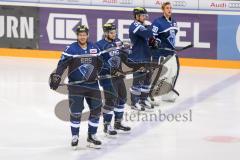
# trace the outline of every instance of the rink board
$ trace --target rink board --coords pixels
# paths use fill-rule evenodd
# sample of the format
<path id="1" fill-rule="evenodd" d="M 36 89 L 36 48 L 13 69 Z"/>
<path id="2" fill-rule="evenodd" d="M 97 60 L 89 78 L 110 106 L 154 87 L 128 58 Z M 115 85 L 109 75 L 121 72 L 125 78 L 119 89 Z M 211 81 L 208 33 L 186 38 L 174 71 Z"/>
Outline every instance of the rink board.
<path id="1" fill-rule="evenodd" d="M 32 57 L 35 58 L 58 58 L 65 47 L 75 41 L 75 37 L 74 30 L 78 24 L 83 24 L 89 26 L 90 30 L 90 40 L 94 42 L 102 38 L 102 24 L 108 22 L 113 21 L 118 26 L 118 37 L 122 40 L 128 40 L 128 27 L 132 22 L 132 8 L 107 7 L 81 6 L 74 6 L 60 5 L 40 4 L 36 6 L 29 4 L 25 4 L 25 7 L 10 5 L 6 6 L 2 4 L 0 7 L 3 9 L 0 17 L 0 21 L 4 24 L 4 29 L 0 29 L 0 40 L 2 40 L 0 52 L 0 56 Z M 181 59 L 182 65 L 193 66 L 214 67 L 235 68 L 239 68 L 240 52 L 240 12 L 208 11 L 184 10 L 174 10 L 174 16 L 177 20 L 179 29 L 176 42 L 176 47 L 183 47 L 192 43 L 194 47 L 182 52 L 177 53 Z M 150 21 L 160 16 L 159 9 L 149 9 Z M 9 28 L 11 28 L 7 22 L 11 22 L 17 25 L 17 30 L 10 32 Z M 34 15 L 27 12 L 22 15 L 22 10 L 34 9 Z M 3 41 L 7 38 L 9 41 Z M 34 43 L 31 45 L 27 42 Z"/>
<path id="2" fill-rule="evenodd" d="M 61 54 L 61 52 L 57 51 L 38 50 L 17 49 L 16 49 L 0 48 L 0 56 L 22 57 L 37 58 L 57 59 L 59 59 Z M 239 69 L 240 67 L 240 61 L 221 60 L 216 60 L 202 59 L 184 58 L 180 58 L 180 61 L 181 65 L 186 66 L 202 67 L 219 68 L 234 68 Z"/>

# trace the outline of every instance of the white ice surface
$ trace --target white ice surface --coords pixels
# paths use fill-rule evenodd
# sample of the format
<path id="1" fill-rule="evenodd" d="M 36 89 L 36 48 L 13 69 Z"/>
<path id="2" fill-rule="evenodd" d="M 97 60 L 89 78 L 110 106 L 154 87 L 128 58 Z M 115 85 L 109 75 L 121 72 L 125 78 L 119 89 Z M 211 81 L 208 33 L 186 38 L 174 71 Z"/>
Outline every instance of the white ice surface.
<path id="1" fill-rule="evenodd" d="M 98 136 L 103 142 L 103 147 L 100 151 L 86 148 L 87 126 L 87 122 L 82 122 L 81 129 L 79 147 L 77 151 L 73 151 L 70 147 L 71 136 L 70 131 L 69 124 L 58 119 L 54 113 L 54 107 L 60 101 L 68 97 L 65 95 L 61 95 L 49 89 L 48 84 L 48 76 L 56 66 L 57 60 L 21 58 L 0 57 L 0 160 L 90 160 L 147 160 L 145 159 L 159 160 L 240 160 L 240 153 L 240 70 L 224 69 L 193 68 L 189 67 L 182 67 L 177 87 L 181 95 L 175 104 L 162 103 L 160 107 L 155 109 L 157 113 L 158 108 L 164 112 L 175 113 L 187 113 L 191 108 L 192 112 L 192 121 L 184 122 L 125 122 L 133 127 L 131 134 L 119 134 L 117 138 L 110 139 L 105 137 L 102 131 L 102 122 L 100 125 Z M 210 137 L 219 139 L 215 142 L 209 141 Z M 131 113 L 128 105 L 126 111 Z"/>

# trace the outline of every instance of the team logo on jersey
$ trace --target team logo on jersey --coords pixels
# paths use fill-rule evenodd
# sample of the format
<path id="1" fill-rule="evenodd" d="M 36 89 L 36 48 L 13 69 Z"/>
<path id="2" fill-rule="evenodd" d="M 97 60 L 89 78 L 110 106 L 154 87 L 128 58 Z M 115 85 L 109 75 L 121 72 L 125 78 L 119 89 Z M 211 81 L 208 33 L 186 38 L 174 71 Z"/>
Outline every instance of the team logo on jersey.
<path id="1" fill-rule="evenodd" d="M 79 70 L 86 80 L 88 80 L 90 77 L 94 69 L 94 66 L 91 64 L 84 64 L 80 66 L 79 69 Z"/>
<path id="2" fill-rule="evenodd" d="M 90 49 L 90 54 L 96 54 L 97 53 L 97 49 Z"/>
<path id="3" fill-rule="evenodd" d="M 170 34 L 168 38 L 167 38 L 170 44 L 175 48 L 175 41 L 176 37 L 175 30 L 170 30 L 169 34 L 170 32 Z"/>
<path id="4" fill-rule="evenodd" d="M 112 57 L 108 60 L 109 65 L 113 68 L 119 68 L 121 60 L 120 57 L 116 56 Z"/>

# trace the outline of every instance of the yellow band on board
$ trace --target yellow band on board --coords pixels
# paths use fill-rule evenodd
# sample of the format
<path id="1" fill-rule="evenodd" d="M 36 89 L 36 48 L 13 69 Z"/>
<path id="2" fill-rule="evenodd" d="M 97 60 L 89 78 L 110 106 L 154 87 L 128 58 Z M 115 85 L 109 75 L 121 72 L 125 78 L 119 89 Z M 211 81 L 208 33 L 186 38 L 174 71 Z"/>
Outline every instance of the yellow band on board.
<path id="1" fill-rule="evenodd" d="M 14 49 L 4 48 L 0 48 L 0 56 L 7 56 L 20 57 L 39 58 L 44 58 L 59 59 L 61 55 L 61 52 L 59 51 L 54 51 L 40 50 L 22 49 Z M 236 61 L 220 60 L 199 59 L 185 58 L 180 58 L 180 64 L 183 66 L 203 67 L 218 68 L 229 68 L 240 69 L 240 60 Z"/>

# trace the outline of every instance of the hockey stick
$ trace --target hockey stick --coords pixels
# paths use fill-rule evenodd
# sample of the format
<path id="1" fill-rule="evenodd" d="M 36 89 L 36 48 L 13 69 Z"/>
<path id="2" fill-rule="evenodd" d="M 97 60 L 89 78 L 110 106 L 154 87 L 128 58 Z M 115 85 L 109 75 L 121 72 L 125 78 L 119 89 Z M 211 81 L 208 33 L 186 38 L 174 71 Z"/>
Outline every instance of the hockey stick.
<path id="1" fill-rule="evenodd" d="M 193 44 L 192 44 L 185 46 L 186 47 L 172 49 L 168 48 L 156 48 L 159 50 L 163 50 L 175 52 L 175 53 L 178 52 L 188 49 L 193 47 Z"/>
<path id="2" fill-rule="evenodd" d="M 89 83 L 94 82 L 100 80 L 115 78 L 121 76 L 125 76 L 129 74 L 131 74 L 135 72 L 143 72 L 147 71 L 146 68 L 141 70 L 137 69 L 139 70 L 132 69 L 134 70 L 124 72 L 118 71 L 121 74 L 119 75 L 106 75 L 97 77 L 94 81 L 90 81 Z M 118 47 L 112 47 L 108 49 L 102 51 L 96 54 L 91 54 L 77 55 L 73 55 L 74 58 L 89 57 L 95 57 L 108 52 L 116 50 L 120 50 L 124 47 L 122 46 Z M 159 68 L 159 70 L 155 79 L 152 85 L 151 90 L 151 92 L 154 88 L 156 84 L 161 73 L 161 69 L 164 62 L 160 65 L 150 65 L 150 67 Z M 169 48 L 157 48 L 159 49 L 172 51 L 177 52 L 185 50 L 189 48 L 193 47 L 192 43 L 191 45 L 185 46 L 185 47 L 173 50 Z M 86 80 L 79 80 L 81 81 L 77 81 L 66 83 L 61 84 L 58 86 L 71 85 L 75 85 L 80 84 L 85 82 L 89 82 Z M 137 68 L 141 68 L 140 66 Z"/>
<path id="3" fill-rule="evenodd" d="M 179 52 L 193 47 L 193 44 L 189 44 L 191 45 L 188 45 L 184 47 L 180 48 L 176 48 L 175 51 Z"/>
<path id="4" fill-rule="evenodd" d="M 100 53 L 92 54 L 87 53 L 89 54 L 75 55 L 71 55 L 67 53 L 64 52 L 62 53 L 63 55 L 75 58 L 79 58 L 90 57 L 88 58 L 92 57 L 96 57 L 109 52 L 117 50 L 120 50 L 124 48 L 123 44 L 122 46 L 108 48 L 108 49 L 98 52 Z"/>
<path id="5" fill-rule="evenodd" d="M 81 84 L 86 82 L 91 83 L 93 83 L 99 80 L 110 79 L 119 77 L 123 76 L 124 77 L 133 73 L 138 72 L 146 72 L 146 73 L 150 71 L 148 69 L 144 67 L 143 69 L 140 69 L 144 66 L 138 68 L 141 68 L 137 70 L 134 69 L 127 71 L 124 72 L 120 70 L 118 70 L 116 71 L 120 74 L 116 75 L 108 75 L 98 76 L 95 80 L 91 81 L 83 80 L 77 81 L 66 83 L 59 84 L 59 86 L 63 86 L 67 85 L 68 86 Z M 156 68 L 160 68 L 162 66 L 160 65 L 153 64 L 152 67 Z M 151 65 L 150 66 L 151 68 Z"/>
<path id="6" fill-rule="evenodd" d="M 68 86 L 81 84 L 86 82 L 91 83 L 93 83 L 99 80 L 110 79 L 119 77 L 123 76 L 124 77 L 131 74 L 135 72 L 148 72 L 148 70 L 144 69 L 140 69 L 142 70 L 136 70 L 138 71 L 133 70 L 122 72 L 118 72 L 121 74 L 117 75 L 108 75 L 98 76 L 95 80 L 91 81 L 83 80 L 77 81 L 66 83 L 59 84 L 59 86 L 63 86 L 68 85 Z"/>

